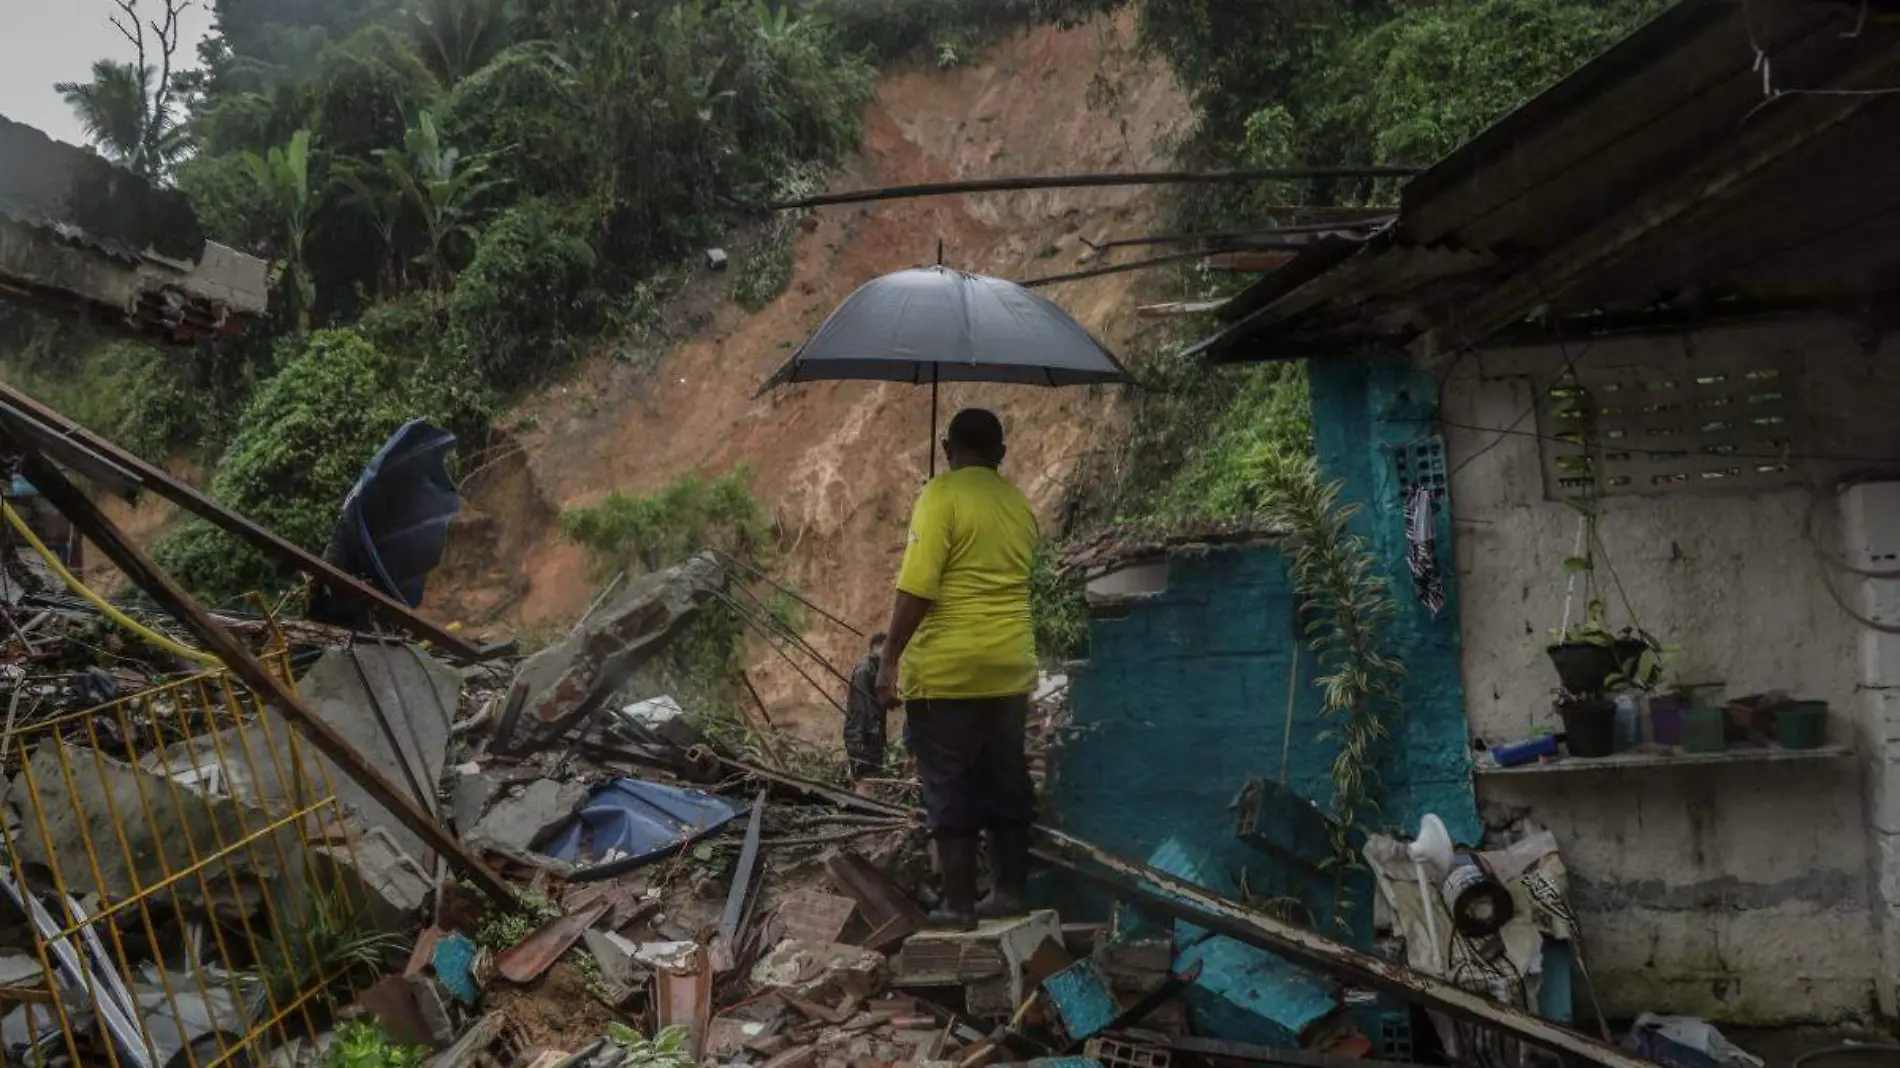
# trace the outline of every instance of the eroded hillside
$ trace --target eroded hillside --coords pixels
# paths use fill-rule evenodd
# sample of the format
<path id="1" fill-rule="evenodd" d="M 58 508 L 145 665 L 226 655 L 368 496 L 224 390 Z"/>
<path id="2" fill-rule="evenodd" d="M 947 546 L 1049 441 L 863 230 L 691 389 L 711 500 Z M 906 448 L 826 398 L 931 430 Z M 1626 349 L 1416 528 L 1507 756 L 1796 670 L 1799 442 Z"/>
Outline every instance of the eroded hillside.
<path id="1" fill-rule="evenodd" d="M 743 461 L 756 470 L 755 493 L 782 530 L 782 574 L 819 603 L 868 630 L 881 622 L 904 537 L 904 517 L 928 463 L 929 393 L 914 387 L 850 382 L 803 385 L 755 399 L 756 387 L 852 288 L 881 273 L 933 260 L 939 238 L 952 265 L 1014 279 L 1057 273 L 1083 265 L 1087 238 L 1151 232 L 1159 212 L 1156 193 L 1137 189 L 1091 189 L 926 199 L 824 209 L 805 222 L 797 236 L 795 272 L 785 295 L 756 315 L 730 299 L 730 274 L 704 274 L 665 310 L 678 342 L 645 359 L 612 345 L 502 418 L 519 445 L 467 481 L 465 510 L 428 606 L 439 616 L 493 629 L 556 626 L 581 614 L 595 592 L 583 550 L 563 540 L 557 528 L 561 509 L 595 501 L 610 490 L 648 494 L 684 472 L 720 473 Z M 867 108 L 864 149 L 832 179 L 836 188 L 932 181 L 963 175 L 1153 169 L 1164 166 L 1166 146 L 1190 113 L 1165 68 L 1134 56 L 1130 18 L 1063 30 L 1045 26 L 1000 42 L 975 66 L 945 71 L 920 69 L 885 77 Z M 1009 471 L 1049 521 L 1078 460 L 1115 426 L 1116 396 L 1104 389 L 1045 391 L 1019 387 L 945 386 L 943 410 L 979 403 L 1000 410 L 1012 435 Z M 1044 291 L 1118 351 L 1137 340 L 1140 274 L 1120 274 L 1050 287 Z M 836 713 L 771 651 L 759 648 L 752 675 L 777 718 L 822 738 Z M 858 639 L 815 618 L 806 636 L 842 667 L 859 655 Z"/>

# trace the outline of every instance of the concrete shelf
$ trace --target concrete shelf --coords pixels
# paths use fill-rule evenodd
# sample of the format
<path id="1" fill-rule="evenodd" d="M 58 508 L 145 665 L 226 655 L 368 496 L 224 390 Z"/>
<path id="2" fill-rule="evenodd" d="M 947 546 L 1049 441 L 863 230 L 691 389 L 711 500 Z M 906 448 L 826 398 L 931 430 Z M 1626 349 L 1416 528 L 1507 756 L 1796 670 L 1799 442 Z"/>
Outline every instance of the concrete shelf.
<path id="1" fill-rule="evenodd" d="M 1625 769 L 1634 770 L 1733 764 L 1828 761 L 1850 757 L 1854 751 L 1846 745 L 1829 745 L 1811 750 L 1789 750 L 1776 745 L 1735 744 L 1723 752 L 1703 753 L 1685 752 L 1679 748 L 1648 745 L 1602 758 L 1581 758 L 1564 756 L 1557 760 L 1507 767 L 1499 766 L 1487 753 L 1478 755 L 1474 763 L 1474 774 L 1487 776 L 1556 774 Z"/>

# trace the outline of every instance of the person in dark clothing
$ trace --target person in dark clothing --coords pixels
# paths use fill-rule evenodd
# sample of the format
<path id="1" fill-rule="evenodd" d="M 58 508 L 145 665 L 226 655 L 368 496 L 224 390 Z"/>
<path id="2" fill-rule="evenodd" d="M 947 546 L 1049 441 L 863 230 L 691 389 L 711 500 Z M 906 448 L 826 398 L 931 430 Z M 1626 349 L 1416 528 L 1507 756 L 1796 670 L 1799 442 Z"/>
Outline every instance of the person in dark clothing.
<path id="1" fill-rule="evenodd" d="M 846 704 L 847 712 L 844 725 L 844 741 L 851 781 L 855 784 L 883 773 L 886 753 L 887 710 L 877 697 L 876 682 L 881 665 L 886 635 L 881 631 L 871 637 L 866 655 L 853 672 Z"/>
<path id="2" fill-rule="evenodd" d="M 944 886 L 942 906 L 928 917 L 932 926 L 968 929 L 983 919 L 1025 914 L 1027 865 L 1036 800 L 1023 747 L 1029 699 L 1038 675 L 1029 601 L 1029 575 L 1039 535 L 1030 503 L 997 469 L 1005 456 L 1002 423 L 989 411 L 966 408 L 951 420 L 943 445 L 950 468 L 926 485 L 914 507 L 877 689 L 887 706 L 901 699 Z M 988 834 L 994 889 L 981 903 L 975 899 L 978 836 Z"/>

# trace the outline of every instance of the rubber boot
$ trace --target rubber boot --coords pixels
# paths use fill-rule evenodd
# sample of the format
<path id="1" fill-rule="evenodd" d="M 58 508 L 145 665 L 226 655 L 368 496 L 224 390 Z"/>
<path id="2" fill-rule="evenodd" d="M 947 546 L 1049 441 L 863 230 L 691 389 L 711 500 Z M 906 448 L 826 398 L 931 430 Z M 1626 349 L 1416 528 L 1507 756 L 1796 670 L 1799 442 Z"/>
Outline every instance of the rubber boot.
<path id="1" fill-rule="evenodd" d="M 978 840 L 973 837 L 937 839 L 936 849 L 943 887 L 940 905 L 925 916 L 925 925 L 932 929 L 969 930 L 976 928 L 976 876 Z"/>
<path id="2" fill-rule="evenodd" d="M 984 919 L 1013 918 L 1027 915 L 1029 911 L 1026 892 L 1029 845 L 1029 828 L 1018 826 L 991 830 L 989 842 L 989 854 L 993 883 L 992 892 L 977 905 L 977 915 Z"/>

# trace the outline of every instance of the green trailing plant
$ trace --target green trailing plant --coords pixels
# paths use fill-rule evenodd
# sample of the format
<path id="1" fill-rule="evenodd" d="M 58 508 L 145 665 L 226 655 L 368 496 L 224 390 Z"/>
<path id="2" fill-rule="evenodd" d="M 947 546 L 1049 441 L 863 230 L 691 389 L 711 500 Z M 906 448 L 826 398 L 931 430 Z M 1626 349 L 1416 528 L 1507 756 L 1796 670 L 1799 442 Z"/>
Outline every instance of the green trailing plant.
<path id="1" fill-rule="evenodd" d="M 428 1049 L 401 1045 L 378 1023 L 366 1020 L 347 1021 L 337 1029 L 331 1044 L 318 1064 L 320 1068 L 420 1068 L 428 1058 Z"/>
<path id="2" fill-rule="evenodd" d="M 689 1033 L 683 1026 L 675 1025 L 660 1029 L 651 1037 L 644 1036 L 629 1026 L 615 1022 L 609 1024 L 607 1037 L 618 1053 L 618 1064 L 624 1068 L 692 1068 L 694 1061 L 687 1048 Z"/>
<path id="3" fill-rule="evenodd" d="M 563 915 L 559 906 L 546 896 L 529 890 L 518 896 L 519 909 L 494 907 L 483 915 L 474 932 L 473 939 L 479 946 L 498 952 L 515 946 L 549 921 Z"/>
<path id="4" fill-rule="evenodd" d="M 1295 591 L 1303 600 L 1304 633 L 1321 671 L 1315 681 L 1321 693 L 1321 714 L 1329 724 L 1323 736 L 1338 746 L 1329 771 L 1334 792 L 1330 813 L 1336 886 L 1334 924 L 1343 925 L 1349 904 L 1344 889 L 1346 873 L 1363 867 L 1357 846 L 1378 814 L 1384 797 L 1380 766 L 1388 731 L 1385 718 L 1393 711 L 1404 666 L 1384 652 L 1385 630 L 1395 611 L 1378 560 L 1363 537 L 1350 531 L 1357 506 L 1340 502 L 1340 484 L 1323 482 L 1312 458 L 1267 450 L 1256 453 L 1263 514 L 1280 529 Z"/>
<path id="5" fill-rule="evenodd" d="M 1073 569 L 1064 569 L 1053 543 L 1043 542 L 1038 548 L 1032 563 L 1030 582 L 1030 600 L 1036 647 L 1040 657 L 1046 664 L 1059 664 L 1065 661 L 1085 658 L 1088 650 L 1088 612 L 1081 574 Z"/>

